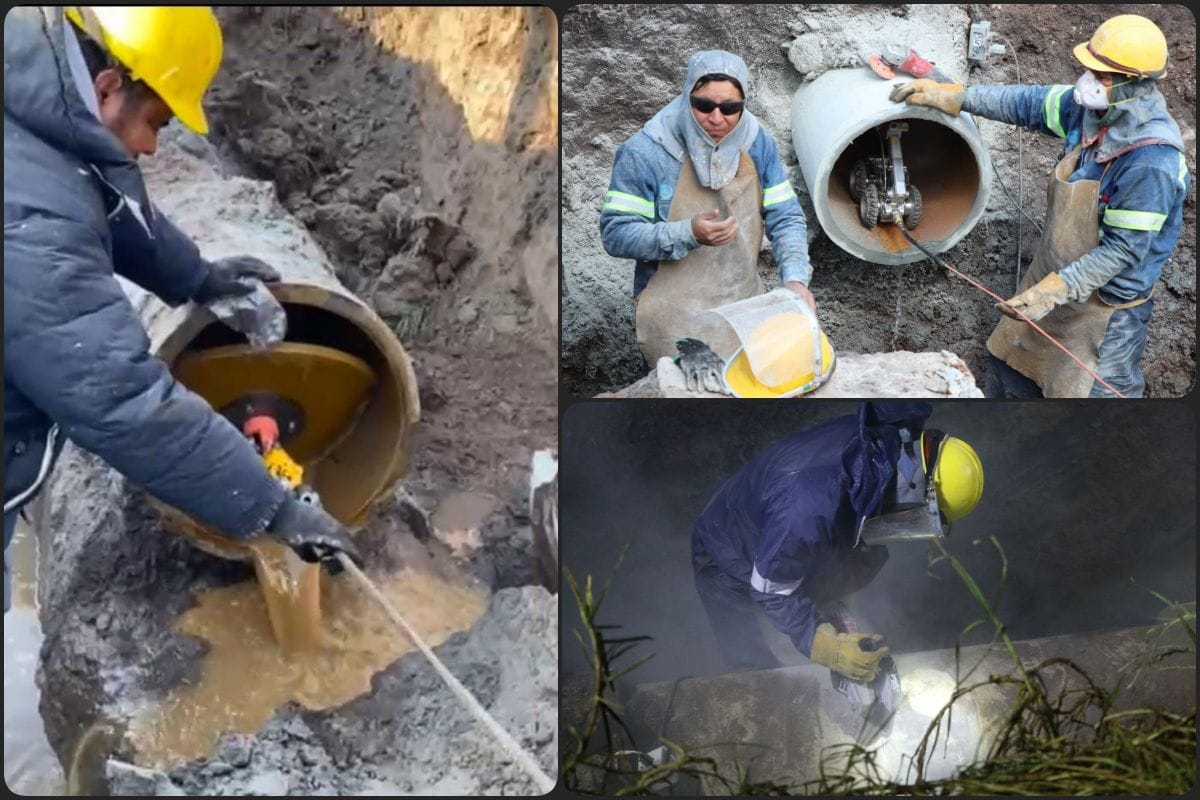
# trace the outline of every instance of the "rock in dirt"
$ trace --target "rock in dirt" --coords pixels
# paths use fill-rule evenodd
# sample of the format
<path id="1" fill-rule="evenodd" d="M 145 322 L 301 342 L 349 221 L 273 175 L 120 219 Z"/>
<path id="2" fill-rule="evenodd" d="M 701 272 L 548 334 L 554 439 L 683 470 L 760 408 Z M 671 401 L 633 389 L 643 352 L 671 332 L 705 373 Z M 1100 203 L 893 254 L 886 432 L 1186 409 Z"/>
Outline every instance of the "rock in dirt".
<path id="1" fill-rule="evenodd" d="M 111 796 L 150 796 L 154 797 L 175 796 L 184 796 L 187 794 L 173 783 L 168 775 L 152 770 L 142 768 L 111 758 L 106 765 L 106 773 Z"/>
<path id="2" fill-rule="evenodd" d="M 807 396 L 826 398 L 923 397 L 946 397 L 959 398 L 982 397 L 983 393 L 977 386 L 973 375 L 961 358 L 951 352 L 917 353 L 899 351 L 890 353 L 860 354 L 839 354 L 834 372 L 826 384 Z M 687 389 L 683 371 L 669 358 L 662 358 L 647 376 L 616 392 L 601 394 L 597 397 L 626 398 L 722 398 L 728 395 Z"/>

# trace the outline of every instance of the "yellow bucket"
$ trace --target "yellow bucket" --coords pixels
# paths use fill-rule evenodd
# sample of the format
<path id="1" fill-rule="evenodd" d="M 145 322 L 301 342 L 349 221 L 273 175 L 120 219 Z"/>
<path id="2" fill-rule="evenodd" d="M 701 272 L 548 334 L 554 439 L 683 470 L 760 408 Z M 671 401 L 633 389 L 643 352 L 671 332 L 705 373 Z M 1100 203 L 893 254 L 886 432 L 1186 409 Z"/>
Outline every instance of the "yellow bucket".
<path id="1" fill-rule="evenodd" d="M 790 382 L 775 386 L 769 386 L 759 381 L 752 369 L 744 347 L 738 349 L 727 363 L 724 372 L 724 382 L 735 398 L 780 398 L 793 397 L 813 391 L 827 382 L 834 370 L 836 363 L 836 355 L 823 330 L 819 335 L 821 344 L 820 374 L 815 374 L 815 369 L 802 374 Z"/>

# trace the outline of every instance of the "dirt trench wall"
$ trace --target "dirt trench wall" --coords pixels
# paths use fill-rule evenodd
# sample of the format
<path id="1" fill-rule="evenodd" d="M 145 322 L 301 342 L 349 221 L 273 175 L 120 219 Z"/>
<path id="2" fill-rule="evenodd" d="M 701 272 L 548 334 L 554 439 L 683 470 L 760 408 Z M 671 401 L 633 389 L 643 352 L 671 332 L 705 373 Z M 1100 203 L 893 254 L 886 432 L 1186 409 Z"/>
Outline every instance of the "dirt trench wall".
<path id="1" fill-rule="evenodd" d="M 795 88 L 827 69 L 860 65 L 862 54 L 900 38 L 971 84 L 1073 83 L 1080 69 L 1069 51 L 1107 17 L 1119 13 L 1144 13 L 1155 19 L 1167 35 L 1178 66 L 1160 83 L 1169 107 L 1184 133 L 1189 166 L 1195 168 L 1195 21 L 1183 5 L 1058 6 L 992 5 L 979 7 L 995 33 L 1008 37 L 1009 54 L 990 57 L 984 69 L 968 69 L 965 52 L 971 5 L 900 5 L 619 6 L 593 5 L 574 8 L 563 18 L 563 375 L 566 390 L 586 396 L 623 387 L 640 377 L 631 306 L 632 264 L 603 253 L 597 223 L 616 148 L 677 93 L 688 58 L 695 50 L 721 48 L 740 54 L 749 66 L 753 86 L 747 104 L 772 136 L 808 218 L 814 290 L 822 323 L 838 352 L 951 351 L 964 358 L 985 393 L 996 390 L 984 343 L 999 317 L 987 297 L 926 261 L 899 268 L 871 265 L 846 254 L 820 232 L 796 162 L 788 118 Z M 1032 223 L 1020 219 L 1005 191 L 1022 192 L 1028 215 L 1039 222 L 1044 218 L 1046 181 L 1059 149 L 1056 141 L 991 121 L 977 120 L 999 175 L 982 222 L 944 258 L 1005 296 L 1015 288 L 1018 228 L 1023 268 L 1027 267 L 1037 238 Z M 1195 191 L 1185 203 L 1183 232 L 1161 279 L 1143 365 L 1151 397 L 1186 394 L 1195 374 Z M 775 266 L 764 253 L 758 266 L 768 285 L 778 280 Z M 1022 142 L 1023 170 L 1018 170 L 1018 142 Z"/>
<path id="2" fill-rule="evenodd" d="M 537 305 L 540 334 L 553 329 L 557 306 L 543 290 L 555 273 L 553 237 L 556 207 L 557 26 L 547 9 L 288 8 L 219 8 L 226 39 L 226 58 L 213 90 L 214 138 L 225 152 L 256 175 L 274 181 L 284 205 L 312 229 L 350 287 L 373 298 L 386 316 L 401 318 L 396 290 L 412 303 L 435 303 L 439 288 L 466 288 L 482 279 Z M 394 257 L 406 249 L 424 257 L 432 281 Z"/>

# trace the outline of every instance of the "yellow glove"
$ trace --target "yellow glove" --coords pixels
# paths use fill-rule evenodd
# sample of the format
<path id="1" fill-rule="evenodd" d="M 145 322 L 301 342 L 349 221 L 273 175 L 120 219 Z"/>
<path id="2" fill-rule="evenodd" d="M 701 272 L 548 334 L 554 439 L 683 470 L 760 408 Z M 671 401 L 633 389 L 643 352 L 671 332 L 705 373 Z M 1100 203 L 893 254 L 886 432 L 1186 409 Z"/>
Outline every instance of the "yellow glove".
<path id="1" fill-rule="evenodd" d="M 891 653 L 886 646 L 881 646 L 872 651 L 863 650 L 860 644 L 863 640 L 869 640 L 877 643 L 883 640 L 880 634 L 852 633 L 838 633 L 830 623 L 823 623 L 817 627 L 814 635 L 810 657 L 813 662 L 818 663 L 853 680 L 864 682 L 868 682 L 874 679 L 878 673 L 880 661 Z"/>
<path id="2" fill-rule="evenodd" d="M 1005 315 L 1015 319 L 1021 319 L 1013 310 L 1019 310 L 1032 320 L 1040 320 L 1056 307 L 1068 303 L 1068 288 L 1057 272 L 1051 272 L 1039 282 L 1002 304 L 997 304 L 996 308 Z"/>
<path id="3" fill-rule="evenodd" d="M 927 78 L 922 78 L 898 86 L 892 90 L 889 99 L 894 102 L 904 101 L 910 105 L 922 105 L 938 109 L 952 116 L 956 116 L 960 113 L 964 96 L 964 88 L 962 84 L 941 83 Z"/>

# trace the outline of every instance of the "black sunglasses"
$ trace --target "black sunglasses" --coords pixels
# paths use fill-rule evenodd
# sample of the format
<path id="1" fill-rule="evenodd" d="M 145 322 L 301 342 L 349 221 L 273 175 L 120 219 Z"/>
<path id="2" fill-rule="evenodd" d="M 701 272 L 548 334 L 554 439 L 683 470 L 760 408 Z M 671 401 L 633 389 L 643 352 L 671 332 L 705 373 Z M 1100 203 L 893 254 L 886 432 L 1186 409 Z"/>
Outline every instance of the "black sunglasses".
<path id="1" fill-rule="evenodd" d="M 719 108 L 723 116 L 732 116 L 741 113 L 745 105 L 744 101 L 726 101 L 718 103 L 710 99 L 693 96 L 689 96 L 691 106 L 695 109 L 703 114 L 709 114 L 715 109 Z"/>

